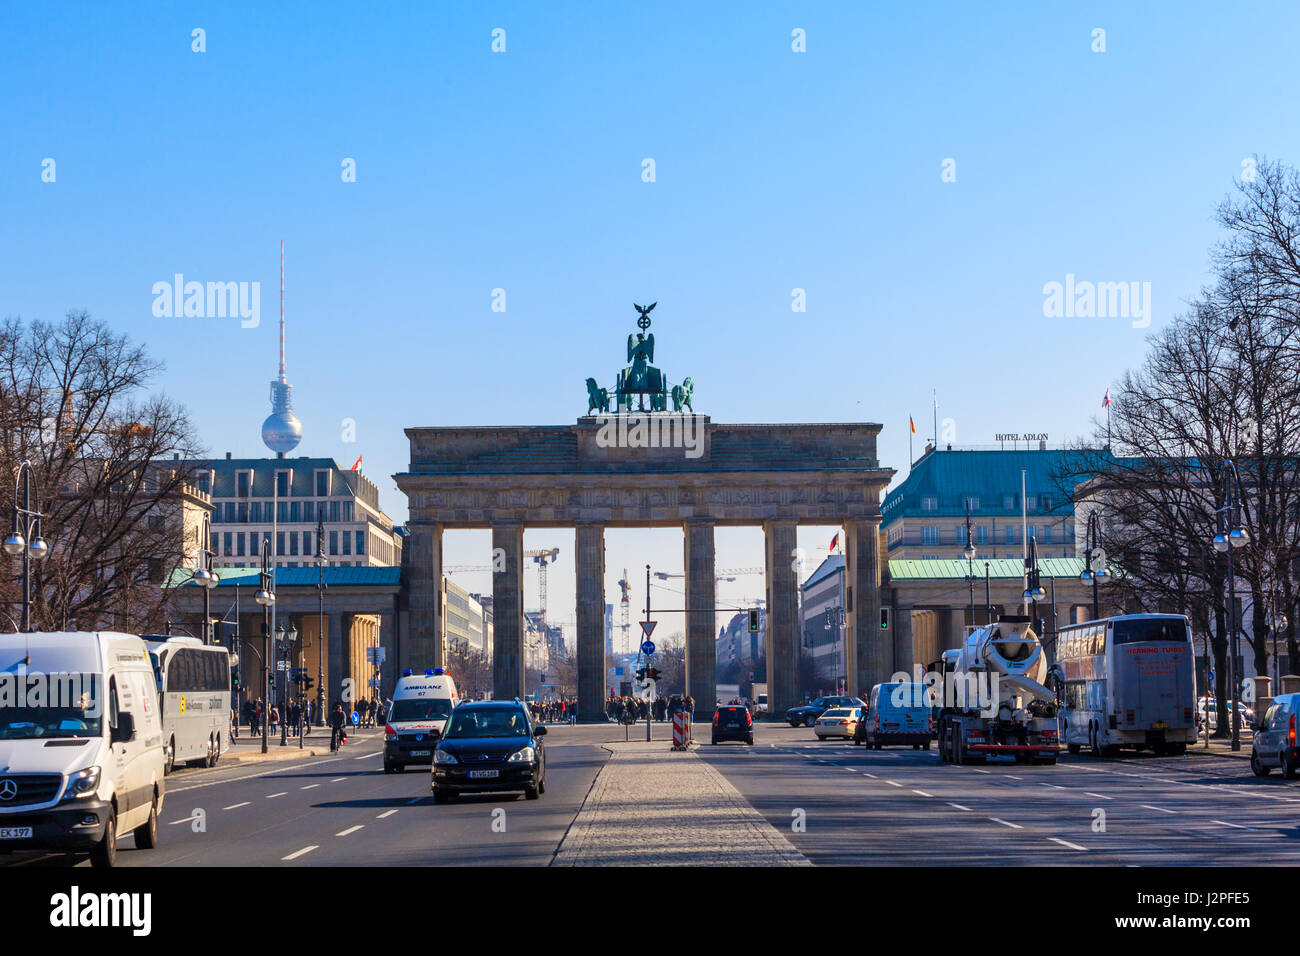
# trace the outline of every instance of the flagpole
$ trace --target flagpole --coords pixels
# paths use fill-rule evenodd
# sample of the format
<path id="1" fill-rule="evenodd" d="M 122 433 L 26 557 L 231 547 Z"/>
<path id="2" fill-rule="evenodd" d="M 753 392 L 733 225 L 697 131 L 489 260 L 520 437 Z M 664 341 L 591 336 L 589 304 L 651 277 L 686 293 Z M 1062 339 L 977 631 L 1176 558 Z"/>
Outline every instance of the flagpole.
<path id="1" fill-rule="evenodd" d="M 937 452 L 938 448 L 938 440 L 937 417 L 938 408 L 937 397 L 937 389 L 932 390 L 934 398 L 933 401 L 934 411 L 933 409 L 934 429 L 933 436 L 934 448 Z"/>
<path id="2" fill-rule="evenodd" d="M 913 441 L 913 431 L 911 418 L 909 416 L 909 473 L 913 462 L 914 462 Z"/>

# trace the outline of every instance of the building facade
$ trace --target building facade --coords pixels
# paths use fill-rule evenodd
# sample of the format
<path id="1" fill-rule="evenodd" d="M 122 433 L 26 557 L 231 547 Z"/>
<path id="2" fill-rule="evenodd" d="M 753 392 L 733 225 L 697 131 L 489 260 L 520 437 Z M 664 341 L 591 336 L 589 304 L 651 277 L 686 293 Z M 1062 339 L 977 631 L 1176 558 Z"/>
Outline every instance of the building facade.
<path id="1" fill-rule="evenodd" d="M 224 459 L 187 462 L 198 487 L 212 498 L 211 543 L 215 567 L 259 567 L 261 539 L 271 539 L 279 568 L 315 567 L 317 523 L 324 525 L 323 548 L 327 566 L 356 567 L 388 567 L 401 565 L 402 536 L 379 506 L 377 486 L 360 472 L 342 469 L 332 458 L 233 459 L 229 455 Z"/>
<path id="2" fill-rule="evenodd" d="M 844 555 L 836 553 L 829 555 L 801 586 L 800 629 L 800 652 L 804 661 L 808 662 L 812 675 L 827 687 L 842 688 L 845 680 L 843 631 L 845 618 Z"/>
<path id="3" fill-rule="evenodd" d="M 905 480 L 888 492 L 882 504 L 882 529 L 889 559 L 939 559 L 964 557 L 966 542 L 966 503 L 970 505 L 971 537 L 978 559 L 1020 557 L 1028 536 L 1036 539 L 1039 557 L 1073 557 L 1076 552 L 1075 511 L 1067 490 L 1063 490 L 1057 476 L 1065 473 L 1079 453 L 1063 449 L 937 449 L 930 446 L 915 464 Z"/>

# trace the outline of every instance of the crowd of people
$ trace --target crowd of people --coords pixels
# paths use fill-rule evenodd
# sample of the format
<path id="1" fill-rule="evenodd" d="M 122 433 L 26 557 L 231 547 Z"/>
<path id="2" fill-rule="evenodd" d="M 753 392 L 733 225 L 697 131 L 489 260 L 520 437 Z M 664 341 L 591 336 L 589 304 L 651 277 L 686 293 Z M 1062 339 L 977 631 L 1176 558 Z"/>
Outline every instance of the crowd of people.
<path id="1" fill-rule="evenodd" d="M 282 711 L 279 702 L 272 701 L 268 710 L 266 702 L 262 697 L 246 699 L 238 712 L 232 709 L 231 720 L 231 737 L 238 738 L 242 726 L 251 737 L 261 735 L 263 722 L 267 721 L 267 732 L 272 735 L 280 733 L 282 720 L 287 724 L 287 732 L 294 736 L 305 736 L 312 726 L 320 722 L 318 700 L 305 696 L 289 698 Z M 353 709 L 360 727 L 370 728 L 384 725 L 392 700 L 376 696 L 359 700 Z M 350 723 L 350 714 L 344 712 L 341 704 L 335 704 L 335 710 L 343 715 L 344 721 Z M 328 716 L 332 722 L 336 714 L 332 713 Z"/>
<path id="2" fill-rule="evenodd" d="M 669 720 L 672 715 L 680 711 L 694 712 L 695 704 L 694 698 L 690 696 L 673 695 L 667 698 L 660 696 L 651 701 L 640 698 L 611 696 L 606 702 L 607 719 L 618 723 L 631 722 L 650 718 L 658 722 Z"/>
<path id="3" fill-rule="evenodd" d="M 534 720 L 547 723 L 574 723 L 577 718 L 577 697 L 564 697 L 541 701 L 534 701 L 529 703 L 529 708 Z"/>

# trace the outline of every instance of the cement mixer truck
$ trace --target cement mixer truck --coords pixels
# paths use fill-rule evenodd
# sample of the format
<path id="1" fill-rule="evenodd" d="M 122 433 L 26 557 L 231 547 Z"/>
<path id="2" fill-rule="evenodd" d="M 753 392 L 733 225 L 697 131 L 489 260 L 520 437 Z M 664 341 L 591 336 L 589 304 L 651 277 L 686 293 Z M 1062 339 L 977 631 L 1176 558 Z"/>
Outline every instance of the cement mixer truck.
<path id="1" fill-rule="evenodd" d="M 1043 648 L 1027 617 L 1003 616 L 994 624 L 967 628 L 960 648 L 946 651 L 927 676 L 938 735 L 938 750 L 942 761 L 956 763 L 982 762 L 991 756 L 1011 756 L 1019 763 L 1057 764 L 1059 748 L 1056 694 L 1043 682 L 1050 680 Z"/>

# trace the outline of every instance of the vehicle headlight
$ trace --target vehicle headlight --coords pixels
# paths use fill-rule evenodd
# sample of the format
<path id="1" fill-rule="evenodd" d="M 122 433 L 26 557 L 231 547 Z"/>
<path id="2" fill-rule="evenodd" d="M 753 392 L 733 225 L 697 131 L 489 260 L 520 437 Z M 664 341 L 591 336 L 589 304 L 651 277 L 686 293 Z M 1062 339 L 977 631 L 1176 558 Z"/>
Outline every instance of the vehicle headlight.
<path id="1" fill-rule="evenodd" d="M 458 763 L 456 757 L 449 752 L 439 749 L 434 751 L 434 764 L 449 765 Z"/>
<path id="2" fill-rule="evenodd" d="M 530 746 L 525 746 L 508 757 L 506 762 L 535 762 L 536 756 L 534 748 Z"/>
<path id="3" fill-rule="evenodd" d="M 86 797 L 92 795 L 97 789 L 101 776 L 101 767 L 93 766 L 70 775 L 68 783 L 61 799 L 69 799 Z"/>

